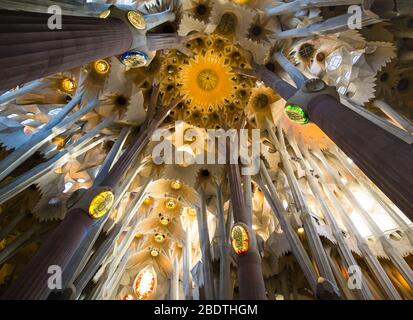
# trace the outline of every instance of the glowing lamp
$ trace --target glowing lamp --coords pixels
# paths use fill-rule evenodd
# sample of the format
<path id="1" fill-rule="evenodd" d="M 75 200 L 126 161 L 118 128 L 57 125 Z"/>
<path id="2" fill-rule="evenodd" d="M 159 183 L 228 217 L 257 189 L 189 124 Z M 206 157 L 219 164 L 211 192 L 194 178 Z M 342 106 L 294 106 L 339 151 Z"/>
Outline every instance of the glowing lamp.
<path id="1" fill-rule="evenodd" d="M 176 208 L 177 204 L 177 203 L 174 199 L 170 199 L 165 202 L 165 207 L 170 210 L 172 210 Z"/>
<path id="2" fill-rule="evenodd" d="M 161 216 L 160 221 L 160 223 L 165 226 L 166 226 L 170 223 L 170 219 L 169 218 L 165 216 Z"/>
<path id="3" fill-rule="evenodd" d="M 124 296 L 123 295 L 122 300 L 134 300 L 133 296 L 130 294 L 128 294 Z"/>
<path id="4" fill-rule="evenodd" d="M 73 93 L 76 89 L 76 84 L 75 80 L 74 80 L 70 78 L 64 78 L 61 83 L 61 89 L 66 92 L 69 93 Z"/>
<path id="5" fill-rule="evenodd" d="M 171 184 L 171 188 L 174 190 L 180 190 L 182 188 L 182 184 L 181 181 L 177 180 L 173 181 Z"/>
<path id="6" fill-rule="evenodd" d="M 159 243 L 163 243 L 165 241 L 166 237 L 164 234 L 160 233 L 156 233 L 154 237 L 155 242 Z"/>
<path id="7" fill-rule="evenodd" d="M 108 213 L 110 209 L 111 209 L 114 202 L 114 195 L 112 191 L 103 191 L 96 195 L 92 200 L 89 206 L 89 214 L 92 218 L 97 219 L 103 216 Z"/>
<path id="8" fill-rule="evenodd" d="M 308 115 L 306 113 L 300 106 L 292 104 L 287 104 L 284 109 L 284 111 L 288 118 L 292 121 L 298 124 L 304 125 L 308 123 L 309 121 Z"/>
<path id="9" fill-rule="evenodd" d="M 109 63 L 105 60 L 98 60 L 94 62 L 93 66 L 96 73 L 101 75 L 105 75 L 109 72 L 110 68 L 110 67 Z"/>
<path id="10" fill-rule="evenodd" d="M 301 227 L 299 228 L 298 228 L 297 232 L 300 234 L 304 234 L 304 229 L 305 228 Z"/>
<path id="11" fill-rule="evenodd" d="M 238 224 L 234 225 L 231 231 L 232 246 L 234 251 L 237 255 L 240 255 L 246 253 L 249 249 L 249 235 L 246 227 L 242 224 Z"/>
<path id="12" fill-rule="evenodd" d="M 156 248 L 152 248 L 150 251 L 151 256 L 153 257 L 157 257 L 159 254 L 159 250 Z"/>
<path id="13" fill-rule="evenodd" d="M 133 287 L 134 289 L 135 294 L 138 300 L 144 300 L 149 298 L 154 292 L 156 287 L 157 281 L 156 275 L 155 271 L 152 266 L 148 266 L 146 267 L 140 271 L 135 279 Z"/>

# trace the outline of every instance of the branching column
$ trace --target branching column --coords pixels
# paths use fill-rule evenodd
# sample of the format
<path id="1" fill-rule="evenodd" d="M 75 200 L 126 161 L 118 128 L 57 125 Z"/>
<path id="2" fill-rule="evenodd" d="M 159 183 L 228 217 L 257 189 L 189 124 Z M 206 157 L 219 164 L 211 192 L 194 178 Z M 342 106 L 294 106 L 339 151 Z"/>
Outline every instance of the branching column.
<path id="1" fill-rule="evenodd" d="M 310 120 L 319 126 L 337 145 L 404 213 L 412 219 L 413 215 L 413 167 L 412 163 L 413 155 L 413 145 L 409 145 L 341 104 L 334 97 L 327 95 L 322 95 L 313 99 L 308 105 L 307 112 Z"/>
<path id="2" fill-rule="evenodd" d="M 351 158 L 354 162 L 381 190 L 405 214 L 413 220 L 413 167 L 412 163 L 413 155 L 413 145 L 406 143 L 343 105 L 333 96 L 326 94 L 315 94 L 306 106 L 301 106 L 306 112 L 310 120 L 318 126 L 347 156 Z M 264 67 L 254 64 L 254 74 L 264 81 L 266 85 L 273 89 L 287 101 L 295 95 L 296 89 L 284 81 L 277 75 L 271 72 Z"/>
<path id="3" fill-rule="evenodd" d="M 238 283 L 240 292 L 240 299 L 259 300 L 267 299 L 262 270 L 261 265 L 261 258 L 259 255 L 258 250 L 251 238 L 250 240 L 250 247 L 248 251 L 237 256 Z M 234 223 L 242 223 L 247 225 L 252 230 L 250 223 L 252 219 L 248 217 L 242 190 L 239 166 L 235 164 L 229 164 L 229 182 L 232 207 L 233 207 Z"/>
<path id="4" fill-rule="evenodd" d="M 171 109 L 175 107 L 179 100 L 174 100 L 166 107 L 156 112 L 152 112 L 155 104 L 151 104 L 148 112 L 151 116 L 147 118 L 143 125 L 140 127 L 138 135 L 135 141 L 130 144 L 102 181 L 99 186 L 95 186 L 85 192 L 77 204 L 69 210 L 65 218 L 53 232 L 22 272 L 18 278 L 4 294 L 1 299 L 21 299 L 39 300 L 46 299 L 53 290 L 53 289 L 59 289 L 49 285 L 52 274 L 48 273 L 51 266 L 58 266 L 64 272 L 72 258 L 93 227 L 99 220 L 91 218 L 88 214 L 88 209 L 92 199 L 102 191 L 107 190 L 114 190 L 118 185 L 125 174 L 131 167 L 143 148 L 148 142 L 153 132 L 163 121 Z M 101 215 L 98 219 L 103 219 Z"/>

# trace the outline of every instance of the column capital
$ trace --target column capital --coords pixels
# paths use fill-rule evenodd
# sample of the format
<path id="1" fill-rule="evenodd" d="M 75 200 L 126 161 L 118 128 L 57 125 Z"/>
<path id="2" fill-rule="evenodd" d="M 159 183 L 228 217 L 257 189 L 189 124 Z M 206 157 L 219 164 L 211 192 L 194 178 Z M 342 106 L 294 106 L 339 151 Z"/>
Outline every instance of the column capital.
<path id="1" fill-rule="evenodd" d="M 301 124 L 305 124 L 312 120 L 308 119 L 309 107 L 310 104 L 313 100 L 322 95 L 328 95 L 334 97 L 337 101 L 341 101 L 335 87 L 329 86 L 321 79 L 313 78 L 315 79 L 309 79 L 305 81 L 303 86 L 291 97 L 287 101 L 285 108 L 285 113 L 292 121 Z"/>

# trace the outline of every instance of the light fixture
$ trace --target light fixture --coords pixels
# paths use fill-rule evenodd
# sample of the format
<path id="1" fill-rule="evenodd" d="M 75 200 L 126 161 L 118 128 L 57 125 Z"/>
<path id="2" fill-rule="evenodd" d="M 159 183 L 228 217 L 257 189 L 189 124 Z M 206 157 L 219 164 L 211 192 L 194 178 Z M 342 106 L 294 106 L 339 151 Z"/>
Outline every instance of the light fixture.
<path id="1" fill-rule="evenodd" d="M 170 185 L 173 190 L 180 190 L 182 187 L 182 182 L 180 180 L 176 180 L 170 183 L 172 184 Z"/>
<path id="2" fill-rule="evenodd" d="M 167 226 L 170 222 L 170 221 L 169 217 L 165 216 L 161 216 L 160 219 L 160 223 L 165 226 Z"/>
<path id="3" fill-rule="evenodd" d="M 107 213 L 108 213 L 112 206 L 114 202 L 114 195 L 112 191 L 108 190 L 107 191 L 103 191 L 96 195 L 92 200 L 89 206 L 89 214 L 92 218 L 97 219 L 103 216 Z"/>
<path id="4" fill-rule="evenodd" d="M 157 257 L 159 254 L 159 249 L 156 248 L 152 248 L 150 251 L 151 256 L 153 257 Z"/>
<path id="5" fill-rule="evenodd" d="M 96 60 L 93 65 L 95 72 L 101 75 L 105 75 L 109 72 L 110 68 L 110 67 L 109 63 L 105 60 Z"/>
<path id="6" fill-rule="evenodd" d="M 305 228 L 301 227 L 299 228 L 298 228 L 297 232 L 300 234 L 304 234 L 304 229 Z"/>
<path id="7" fill-rule="evenodd" d="M 165 203 L 165 207 L 169 210 L 174 210 L 176 207 L 177 206 L 177 202 L 173 199 L 168 199 Z"/>
<path id="8" fill-rule="evenodd" d="M 162 233 L 156 233 L 154 237 L 155 242 L 159 243 L 163 243 L 165 240 L 166 236 Z"/>
<path id="9" fill-rule="evenodd" d="M 76 89 L 76 84 L 75 80 L 74 80 L 70 78 L 64 78 L 61 83 L 61 89 L 66 92 L 69 93 L 73 93 Z"/>
<path id="10" fill-rule="evenodd" d="M 127 294 L 123 296 L 122 299 L 123 300 L 134 300 L 133 296 L 131 294 Z"/>

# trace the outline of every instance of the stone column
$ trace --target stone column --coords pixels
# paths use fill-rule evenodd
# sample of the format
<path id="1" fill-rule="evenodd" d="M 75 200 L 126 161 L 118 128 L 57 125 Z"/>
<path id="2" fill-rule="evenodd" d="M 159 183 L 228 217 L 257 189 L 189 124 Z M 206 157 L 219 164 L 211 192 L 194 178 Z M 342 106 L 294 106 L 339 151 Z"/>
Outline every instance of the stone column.
<path id="1" fill-rule="evenodd" d="M 245 202 L 242 189 L 240 171 L 238 164 L 229 164 L 228 176 L 230 189 L 230 194 L 234 218 L 234 224 L 239 223 L 243 223 L 248 227 L 250 236 L 249 243 L 250 246 L 247 252 L 237 255 L 238 284 L 240 293 L 240 298 L 248 300 L 265 300 L 267 299 L 261 264 L 261 258 L 254 240 L 252 240 L 252 232 L 251 220 L 245 207 Z"/>
<path id="2" fill-rule="evenodd" d="M 310 120 L 314 123 L 351 159 L 404 214 L 413 220 L 413 167 L 412 163 L 413 155 L 413 145 L 406 143 L 380 127 L 351 110 L 342 104 L 333 96 L 326 94 L 315 94 L 306 106 L 300 105 L 306 112 Z M 284 81 L 277 75 L 265 69 L 265 67 L 253 64 L 254 74 L 268 86 L 274 89 L 284 100 L 289 100 L 298 90 Z"/>
<path id="3" fill-rule="evenodd" d="M 1 72 L 0 85 L 0 90 L 6 90 L 27 82 L 89 63 L 95 60 L 121 54 L 131 48 L 133 40 L 132 33 L 128 25 L 120 19 L 112 18 L 103 19 L 90 17 L 62 16 L 62 28 L 53 30 L 48 27 L 49 14 L 15 11 L 0 10 L 0 68 Z"/>
<path id="4" fill-rule="evenodd" d="M 46 299 L 52 290 L 49 286 L 58 283 L 53 279 L 58 279 L 59 273 L 59 268 L 63 274 L 63 267 L 70 261 L 73 252 L 77 249 L 79 244 L 86 236 L 90 227 L 95 222 L 86 213 L 79 209 L 70 212 L 68 215 L 53 232 L 48 240 L 43 245 L 41 249 L 25 268 L 17 279 L 1 298 L 3 299 L 22 300 L 33 300 Z M 60 232 L 63 229 L 68 232 Z"/>
<path id="5" fill-rule="evenodd" d="M 344 106 L 333 97 L 329 95 L 320 95 L 311 100 L 306 110 L 310 120 L 319 126 L 329 138 L 333 140 L 337 145 L 393 202 L 402 211 L 411 219 L 413 219 L 413 167 L 412 163 L 413 155 L 413 146 L 401 140 Z"/>
<path id="6" fill-rule="evenodd" d="M 112 168 L 103 179 L 101 183 L 86 191 L 80 199 L 68 212 L 64 220 L 60 223 L 41 247 L 39 251 L 25 268 L 17 279 L 6 291 L 1 298 L 4 299 L 24 299 L 37 300 L 46 299 L 55 288 L 48 286 L 48 280 L 50 279 L 49 268 L 54 265 L 59 267 L 63 273 L 67 267 L 71 259 L 87 237 L 94 224 L 99 222 L 99 219 L 104 219 L 104 215 L 95 219 L 91 218 L 88 213 L 89 206 L 93 198 L 102 191 L 111 190 L 115 190 L 126 172 L 131 168 L 142 149 L 148 141 L 154 130 L 163 122 L 169 111 L 177 105 L 180 101 L 174 100 L 167 106 L 155 113 L 143 123 L 134 142 L 129 145 Z M 107 208 L 100 211 L 106 211 L 111 210 L 111 205 Z M 150 110 L 155 106 L 153 105 Z"/>

